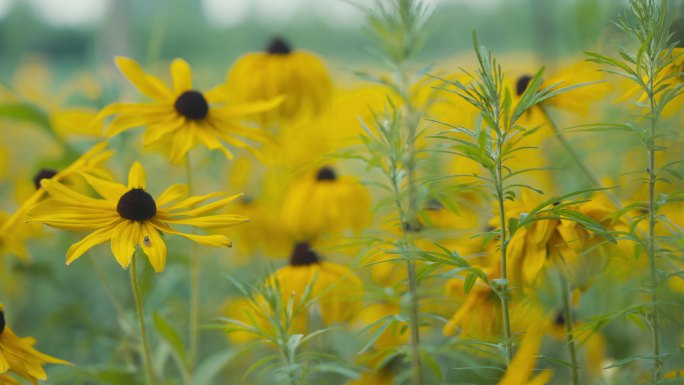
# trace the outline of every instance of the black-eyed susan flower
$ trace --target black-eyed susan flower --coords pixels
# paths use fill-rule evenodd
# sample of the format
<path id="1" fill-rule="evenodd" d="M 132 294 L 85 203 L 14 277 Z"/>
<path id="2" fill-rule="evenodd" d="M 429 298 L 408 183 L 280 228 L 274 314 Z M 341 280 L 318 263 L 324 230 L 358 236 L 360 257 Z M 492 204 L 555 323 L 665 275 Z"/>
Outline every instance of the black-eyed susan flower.
<path id="1" fill-rule="evenodd" d="M 25 241 L 41 234 L 40 228 L 35 223 L 27 223 L 27 211 L 46 196 L 46 190 L 39 186 L 42 179 L 51 179 L 56 182 L 64 183 L 73 181 L 78 176 L 87 177 L 108 178 L 109 174 L 102 167 L 104 162 L 113 156 L 113 151 L 107 149 L 107 142 L 101 142 L 94 146 L 66 168 L 60 171 L 52 169 L 42 169 L 30 179 L 35 189 L 20 205 L 14 213 L 10 215 L 6 213 L 0 212 L 0 256 L 7 254 L 12 254 L 23 260 L 27 260 L 29 256 L 28 251 L 25 246 Z"/>
<path id="2" fill-rule="evenodd" d="M 154 101 L 150 103 L 114 103 L 104 108 L 97 117 L 103 119 L 108 116 L 116 116 L 106 129 L 106 136 L 112 137 L 124 131 L 141 126 L 146 127 L 143 137 L 143 145 L 147 147 L 158 144 L 162 141 L 168 140 L 169 156 L 172 162 L 177 163 L 194 147 L 201 144 L 212 150 L 220 150 L 227 158 L 232 159 L 233 155 L 228 146 L 253 151 L 255 146 L 269 142 L 268 136 L 260 130 L 242 123 L 247 118 L 273 108 L 282 101 L 276 98 L 270 100 L 256 99 L 243 104 L 218 104 L 222 98 L 223 88 L 222 84 L 204 93 L 193 88 L 191 67 L 182 59 L 173 60 L 170 67 L 173 84 L 171 88 L 159 79 L 145 72 L 134 60 L 124 57 L 118 57 L 114 60 L 124 76 L 146 96 Z"/>
<path id="3" fill-rule="evenodd" d="M 370 196 L 366 188 L 354 178 L 349 176 L 339 176 L 332 167 L 323 167 L 292 182 L 284 198 L 281 214 L 284 227 L 295 239 L 305 241 L 313 240 L 323 234 L 336 232 L 344 230 L 361 230 L 370 220 Z"/>
<path id="4" fill-rule="evenodd" d="M 322 320 L 327 324 L 347 321 L 361 308 L 362 284 L 358 276 L 351 270 L 341 265 L 321 260 L 317 253 L 312 249 L 308 243 L 298 243 L 294 247 L 289 264 L 275 271 L 267 280 L 271 284 L 279 287 L 283 298 L 294 297 L 295 304 L 299 302 L 307 287 L 311 284 L 311 297 L 319 303 Z M 306 319 L 301 319 L 301 324 L 306 326 Z"/>
<path id="5" fill-rule="evenodd" d="M 227 76 L 227 97 L 229 101 L 240 103 L 250 103 L 255 101 L 285 96 L 283 103 L 271 112 L 264 115 L 269 123 L 274 119 L 291 120 L 299 117 L 317 115 L 324 111 L 329 105 L 332 92 L 332 83 L 323 61 L 316 55 L 307 51 L 295 50 L 283 38 L 275 37 L 267 46 L 265 52 L 256 52 L 245 54 L 234 63 Z"/>
<path id="6" fill-rule="evenodd" d="M 38 384 L 39 380 L 43 381 L 47 379 L 47 375 L 43 367 L 46 363 L 57 364 L 71 364 L 65 361 L 40 352 L 34 348 L 36 341 L 30 337 L 19 338 L 6 323 L 3 304 L 0 304 L 0 384 L 18 384 L 19 382 L 9 376 L 9 372 L 21 377 L 34 384 Z"/>
<path id="7" fill-rule="evenodd" d="M 125 268 L 129 265 L 136 247 L 140 247 L 148 257 L 155 271 L 160 272 L 164 269 L 167 253 L 166 245 L 161 235 L 165 233 L 179 235 L 198 243 L 216 247 L 231 247 L 231 242 L 225 235 L 199 235 L 183 233 L 172 229 L 169 225 L 188 225 L 203 228 L 223 228 L 246 222 L 248 218 L 230 214 L 207 215 L 209 213 L 225 206 L 241 195 L 226 196 L 222 193 L 214 193 L 201 196 L 186 197 L 188 189 L 183 185 L 173 185 L 160 194 L 156 199 L 147 191 L 145 173 L 140 163 L 135 162 L 129 171 L 128 186 L 85 175 L 86 180 L 102 198 L 96 199 L 74 191 L 55 181 L 44 178 L 42 185 L 51 198 L 37 204 L 28 212 L 32 220 L 58 228 L 76 231 L 94 231 L 83 239 L 70 247 L 67 253 L 67 264 L 71 263 L 95 245 L 110 241 L 112 253 L 121 266 Z M 198 206 L 211 198 L 221 198 L 217 201 Z"/>

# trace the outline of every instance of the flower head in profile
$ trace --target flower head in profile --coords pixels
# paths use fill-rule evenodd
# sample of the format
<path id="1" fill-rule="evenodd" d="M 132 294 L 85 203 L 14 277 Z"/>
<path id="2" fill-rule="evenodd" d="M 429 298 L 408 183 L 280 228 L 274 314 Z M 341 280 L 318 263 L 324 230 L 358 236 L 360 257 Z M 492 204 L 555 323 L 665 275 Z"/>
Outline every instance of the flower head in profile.
<path id="1" fill-rule="evenodd" d="M 188 225 L 207 229 L 233 226 L 248 221 L 245 217 L 229 214 L 208 215 L 213 211 L 222 208 L 241 195 L 226 196 L 222 193 L 214 193 L 201 196 L 186 197 L 188 189 L 183 185 L 173 185 L 160 194 L 156 199 L 147 191 L 145 173 L 140 163 L 136 162 L 130 169 L 127 186 L 86 175 L 85 179 L 102 198 L 98 199 L 78 193 L 53 180 L 43 180 L 42 185 L 51 198 L 37 204 L 28 212 L 32 220 L 58 228 L 76 231 L 92 231 L 88 236 L 71 246 L 67 253 L 67 264 L 71 263 L 95 245 L 110 241 L 112 254 L 124 269 L 130 264 L 134 252 L 137 246 L 147 255 L 155 271 L 162 272 L 166 264 L 167 250 L 162 233 L 180 235 L 200 244 L 217 247 L 231 247 L 231 242 L 225 235 L 199 235 L 183 233 L 172 229 L 169 225 Z M 221 198 L 215 202 L 200 205 L 211 198 Z"/>
<path id="2" fill-rule="evenodd" d="M 294 50 L 288 42 L 279 37 L 274 37 L 266 48 L 265 52 L 256 52 L 245 54 L 235 62 L 227 77 L 227 100 L 239 103 L 249 103 L 260 100 L 266 100 L 285 95 L 285 101 L 277 108 L 263 116 L 269 121 L 277 119 L 288 121 L 299 117 L 314 116 L 319 114 L 327 108 L 332 96 L 332 82 L 323 62 L 319 57 L 312 53 L 300 50 Z"/>
<path id="3" fill-rule="evenodd" d="M 124 131 L 141 126 L 146 127 L 143 137 L 143 145 L 147 147 L 168 140 L 169 155 L 172 162 L 177 163 L 193 148 L 198 145 L 203 145 L 212 150 L 220 150 L 227 158 L 232 159 L 233 155 L 228 146 L 253 151 L 253 147 L 268 142 L 268 136 L 260 130 L 241 123 L 246 119 L 275 107 L 280 103 L 280 99 L 262 100 L 252 100 L 247 103 L 230 105 L 217 105 L 222 97 L 223 86 L 216 87 L 206 92 L 197 91 L 193 86 L 191 69 L 188 63 L 181 59 L 175 59 L 171 64 L 172 88 L 157 78 L 144 72 L 136 62 L 129 58 L 118 57 L 114 60 L 124 76 L 146 96 L 154 101 L 147 103 L 114 103 L 104 108 L 98 116 L 99 120 L 109 116 L 116 116 L 106 129 L 106 136 L 113 137 Z"/>
<path id="4" fill-rule="evenodd" d="M 353 271 L 342 265 L 322 260 L 316 252 L 306 243 L 299 243 L 294 246 L 289 265 L 276 270 L 267 280 L 280 288 L 282 297 L 287 298 L 294 296 L 295 305 L 300 301 L 308 286 L 311 285 L 311 296 L 319 303 L 322 319 L 327 324 L 348 321 L 360 308 L 363 289 L 360 279 Z"/>
<path id="5" fill-rule="evenodd" d="M 19 384 L 18 381 L 9 375 L 11 373 L 24 378 L 34 384 L 38 384 L 39 380 L 43 381 L 47 379 L 47 375 L 43 367 L 46 363 L 59 364 L 71 364 L 67 362 L 40 352 L 33 347 L 36 343 L 35 339 L 29 337 L 21 338 L 14 334 L 13 330 L 6 324 L 4 308 L 0 303 L 0 384 Z"/>
<path id="6" fill-rule="evenodd" d="M 332 167 L 325 166 L 293 182 L 286 192 L 281 211 L 283 225 L 292 236 L 300 241 L 310 241 L 323 234 L 338 232 L 344 230 L 361 230 L 370 220 L 371 201 L 369 191 L 354 178 L 349 176 L 339 176 Z"/>

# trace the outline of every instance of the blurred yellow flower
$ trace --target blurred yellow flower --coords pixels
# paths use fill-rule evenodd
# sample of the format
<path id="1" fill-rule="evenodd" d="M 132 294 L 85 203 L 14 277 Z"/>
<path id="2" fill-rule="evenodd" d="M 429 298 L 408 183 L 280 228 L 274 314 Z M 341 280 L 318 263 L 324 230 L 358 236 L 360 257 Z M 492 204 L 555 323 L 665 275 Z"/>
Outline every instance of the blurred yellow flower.
<path id="1" fill-rule="evenodd" d="M 462 338 L 490 339 L 499 335 L 500 323 L 501 304 L 499 298 L 490 286 L 478 279 L 468 294 L 464 293 L 464 278 L 450 278 L 446 283 L 445 290 L 448 297 L 463 301 L 457 310 L 444 326 L 443 331 L 444 335 L 449 336 L 459 333 Z M 489 271 L 488 275 L 495 277 Z"/>
<path id="2" fill-rule="evenodd" d="M 310 241 L 325 233 L 332 233 L 349 229 L 358 231 L 370 222 L 371 199 L 367 189 L 354 178 L 349 176 L 338 176 L 335 170 L 331 167 L 322 167 L 313 173 L 309 173 L 301 178 L 292 182 L 285 195 L 281 212 L 284 228 L 298 241 Z"/>
<path id="3" fill-rule="evenodd" d="M 14 255 L 25 261 L 28 257 L 28 252 L 24 244 L 26 240 L 41 234 L 40 227 L 33 223 L 26 223 L 28 210 L 45 197 L 47 191 L 39 185 L 42 179 L 49 179 L 61 183 L 72 180 L 76 176 L 87 176 L 108 179 L 109 175 L 102 167 L 103 163 L 113 156 L 113 151 L 106 149 L 108 143 L 102 142 L 94 146 L 66 168 L 60 171 L 43 169 L 33 177 L 33 184 L 37 189 L 26 198 L 12 215 L 0 212 L 0 256 L 9 253 Z"/>
<path id="4" fill-rule="evenodd" d="M 497 385 L 543 385 L 548 383 L 553 376 L 553 372 L 549 370 L 545 370 L 536 376 L 532 376 L 537 354 L 540 348 L 543 332 L 543 328 L 536 327 L 528 330 L 518 350 L 509 365 L 504 376 Z"/>
<path id="5" fill-rule="evenodd" d="M 71 263 L 95 245 L 110 241 L 112 253 L 121 266 L 125 268 L 130 264 L 132 255 L 138 245 L 147 256 L 156 272 L 160 272 L 164 269 L 167 253 L 166 245 L 161 235 L 163 233 L 179 235 L 201 244 L 216 247 L 231 247 L 231 242 L 225 235 L 199 235 L 184 233 L 172 229 L 169 225 L 188 225 L 203 228 L 223 228 L 246 222 L 248 218 L 230 214 L 208 215 L 208 213 L 222 208 L 240 196 L 240 194 L 226 197 L 224 193 L 215 193 L 182 199 L 187 195 L 187 188 L 183 185 L 173 185 L 167 189 L 155 200 L 146 190 L 145 172 L 140 163 L 135 162 L 129 171 L 128 186 L 85 175 L 85 179 L 103 199 L 96 199 L 74 191 L 55 181 L 47 179 L 43 180 L 42 185 L 52 198 L 36 204 L 29 212 L 32 221 L 40 222 L 54 227 L 75 231 L 94 231 L 80 241 L 72 245 L 67 252 L 67 264 Z M 221 199 L 198 207 L 194 207 L 210 199 L 220 197 Z"/>
<path id="6" fill-rule="evenodd" d="M 44 381 L 48 378 L 43 366 L 47 363 L 72 365 L 65 361 L 45 354 L 40 352 L 33 347 L 36 343 L 35 339 L 28 337 L 22 338 L 18 337 L 6 323 L 3 304 L 0 304 L 0 383 L 15 384 L 19 382 L 9 377 L 8 372 L 12 373 L 24 378 L 34 384 L 38 384 L 38 380 Z"/>
<path id="7" fill-rule="evenodd" d="M 256 101 L 272 99 L 281 96 L 285 96 L 284 102 L 277 108 L 263 115 L 267 124 L 277 119 L 288 121 L 302 117 L 311 117 L 322 113 L 328 108 L 332 94 L 332 82 L 323 62 L 317 55 L 306 51 L 293 50 L 289 43 L 276 36 L 269 44 L 265 52 L 257 52 L 245 54 L 234 63 L 227 76 L 226 83 L 226 97 L 229 102 L 242 103 L 251 103 Z"/>
<path id="8" fill-rule="evenodd" d="M 307 286 L 313 283 L 311 297 L 318 302 L 322 319 L 327 324 L 347 321 L 358 312 L 361 306 L 361 299 L 363 291 L 361 280 L 354 272 L 346 267 L 330 262 L 322 261 L 315 251 L 306 243 L 299 243 L 294 246 L 289 265 L 281 268 L 274 272 L 267 280 L 272 285 L 279 285 L 282 298 L 289 300 L 290 296 L 294 296 L 295 306 L 299 302 Z M 301 320 L 305 326 L 307 320 Z"/>
<path id="9" fill-rule="evenodd" d="M 98 115 L 98 119 L 116 115 L 106 130 L 106 136 L 113 137 L 124 131 L 141 126 L 146 127 L 143 137 L 143 145 L 147 147 L 157 144 L 164 140 L 170 140 L 170 160 L 176 164 L 196 145 L 201 144 L 212 150 L 219 150 L 230 160 L 233 156 L 227 145 L 249 151 L 257 155 L 253 147 L 270 141 L 268 135 L 260 130 L 241 123 L 245 119 L 276 107 L 282 101 L 277 98 L 269 100 L 253 100 L 248 103 L 232 105 L 217 105 L 224 91 L 222 85 L 203 93 L 193 88 L 191 68 L 187 62 L 181 59 L 173 60 L 170 67 L 174 87 L 170 88 L 158 78 L 144 72 L 136 62 L 129 58 L 118 57 L 114 60 L 124 76 L 146 96 L 153 99 L 153 103 L 114 103 L 104 108 Z"/>

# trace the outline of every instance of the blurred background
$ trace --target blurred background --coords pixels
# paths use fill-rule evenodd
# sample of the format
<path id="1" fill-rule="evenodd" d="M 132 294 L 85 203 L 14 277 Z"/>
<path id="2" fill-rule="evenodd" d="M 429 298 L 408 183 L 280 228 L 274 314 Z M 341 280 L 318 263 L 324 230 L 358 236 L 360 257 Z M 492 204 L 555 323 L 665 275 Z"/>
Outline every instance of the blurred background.
<path id="1" fill-rule="evenodd" d="M 145 64 L 161 59 L 184 57 L 192 64 L 199 62 L 206 66 L 224 68 L 241 53 L 261 49 L 273 34 L 284 35 L 297 47 L 313 50 L 342 66 L 356 64 L 369 58 L 363 51 L 363 14 L 354 3 L 371 4 L 366 1 L 322 0 L 0 0 L 0 79 L 5 80 L 27 55 L 37 55 L 51 62 L 51 67 L 65 71 L 111 63 L 112 56 L 122 54 L 134 57 Z M 624 0 L 430 0 L 429 4 L 437 10 L 431 23 L 431 38 L 424 53 L 426 59 L 450 57 L 471 49 L 471 32 L 476 29 L 483 42 L 500 54 L 510 51 L 533 51 L 548 61 L 556 57 L 589 49 L 600 43 L 595 38 L 610 39 L 609 22 L 628 1 Z"/>

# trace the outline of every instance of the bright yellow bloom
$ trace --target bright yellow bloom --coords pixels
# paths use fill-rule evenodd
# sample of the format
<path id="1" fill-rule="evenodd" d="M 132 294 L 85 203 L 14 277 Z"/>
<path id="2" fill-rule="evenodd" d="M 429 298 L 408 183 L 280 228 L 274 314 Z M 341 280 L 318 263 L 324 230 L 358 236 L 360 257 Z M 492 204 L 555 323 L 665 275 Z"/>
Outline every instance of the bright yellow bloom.
<path id="1" fill-rule="evenodd" d="M 327 324 L 347 321 L 358 312 L 361 306 L 361 298 L 363 290 L 361 281 L 355 273 L 346 267 L 330 262 L 322 261 L 316 253 L 305 243 L 299 243 L 294 248 L 289 265 L 281 268 L 274 272 L 268 279 L 270 285 L 279 285 L 283 299 L 287 300 L 294 295 L 295 307 L 299 302 L 306 288 L 313 282 L 311 296 L 318 302 L 322 319 Z M 306 326 L 306 320 L 300 321 Z"/>
<path id="2" fill-rule="evenodd" d="M 226 82 L 227 88 L 226 96 L 229 102 L 242 103 L 250 103 L 261 100 L 268 100 L 281 96 L 285 96 L 284 102 L 276 109 L 264 116 L 268 122 L 278 119 L 286 121 L 301 117 L 308 117 L 320 114 L 328 107 L 332 94 L 332 82 L 323 62 L 319 57 L 307 51 L 293 50 L 287 42 L 280 38 L 274 38 L 269 44 L 265 52 L 257 52 L 245 54 L 235 62 L 228 74 Z"/>
<path id="3" fill-rule="evenodd" d="M 544 266 L 548 257 L 548 243 L 559 220 L 540 220 L 518 229 L 510 239 L 507 250 L 508 265 L 510 270 L 509 277 L 515 286 L 529 286 L 536 280 L 537 276 Z M 542 201 L 537 196 L 525 189 L 521 193 L 515 201 L 505 201 L 505 208 L 506 218 L 520 218 L 522 214 L 528 213 Z M 496 215 L 490 222 L 491 227 L 499 228 L 499 219 Z"/>
<path id="4" fill-rule="evenodd" d="M 187 188 L 183 185 L 173 185 L 160 194 L 156 200 L 147 192 L 145 173 L 140 163 L 136 162 L 130 169 L 127 186 L 93 177 L 88 175 L 83 175 L 87 181 L 103 199 L 96 199 L 76 192 L 52 180 L 43 180 L 42 185 L 52 198 L 36 204 L 28 213 L 34 220 L 54 227 L 75 231 L 94 231 L 83 239 L 70 247 L 67 253 L 67 264 L 71 263 L 95 245 L 110 241 L 112 253 L 121 266 L 125 268 L 130 264 L 132 256 L 138 245 L 147 256 L 156 272 L 160 272 L 164 269 L 167 253 L 166 245 L 161 235 L 163 233 L 180 235 L 201 244 L 217 247 L 231 247 L 231 242 L 225 235 L 199 235 L 183 233 L 172 229 L 169 225 L 187 225 L 210 229 L 227 227 L 246 222 L 246 217 L 231 214 L 209 215 L 207 214 L 225 206 L 241 195 L 226 196 L 222 193 L 215 193 L 182 199 L 187 195 Z M 195 207 L 211 198 L 222 198 L 214 202 Z"/>
<path id="5" fill-rule="evenodd" d="M 295 239 L 302 241 L 310 241 L 323 234 L 336 232 L 349 229 L 358 231 L 368 224 L 370 220 L 371 199 L 367 189 L 351 176 L 338 176 L 332 167 L 322 167 L 315 172 L 308 174 L 292 183 L 285 196 L 282 207 L 282 219 L 284 226 Z"/>
<path id="6" fill-rule="evenodd" d="M 169 155 L 172 162 L 177 163 L 193 148 L 199 144 L 203 145 L 212 150 L 220 150 L 229 160 L 234 156 L 227 145 L 255 153 L 253 147 L 268 142 L 269 138 L 264 132 L 241 122 L 252 116 L 274 108 L 280 103 L 280 99 L 262 100 L 253 100 L 246 104 L 226 105 L 215 105 L 221 101 L 223 91 L 222 85 L 203 93 L 193 88 L 191 67 L 183 59 L 175 59 L 170 66 L 173 83 L 172 89 L 159 79 L 147 73 L 133 60 L 125 57 L 118 57 L 114 60 L 122 73 L 146 96 L 154 100 L 150 103 L 113 103 L 102 110 L 98 116 L 99 120 L 112 115 L 116 116 L 106 130 L 106 136 L 112 137 L 132 128 L 142 126 L 146 127 L 143 137 L 143 145 L 147 147 L 159 144 L 168 139 Z"/>
<path id="7" fill-rule="evenodd" d="M 553 373 L 549 370 L 545 370 L 538 375 L 531 378 L 538 352 L 540 347 L 543 334 L 542 332 L 543 328 L 531 328 L 525 336 L 519 350 L 515 354 L 504 376 L 497 385 L 545 385 L 551 380 Z"/>
<path id="8" fill-rule="evenodd" d="M 0 303 L 0 384 L 17 384 L 18 382 L 10 377 L 7 373 L 13 373 L 24 378 L 34 384 L 38 384 L 38 380 L 46 381 L 47 377 L 43 367 L 46 363 L 61 364 L 65 364 L 70 365 L 70 363 L 40 352 L 33 347 L 36 343 L 35 339 L 29 337 L 21 338 L 15 335 L 11 328 L 5 323 L 4 308 Z"/>

